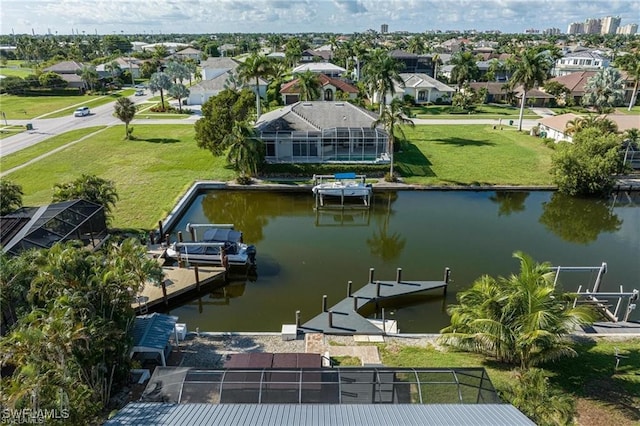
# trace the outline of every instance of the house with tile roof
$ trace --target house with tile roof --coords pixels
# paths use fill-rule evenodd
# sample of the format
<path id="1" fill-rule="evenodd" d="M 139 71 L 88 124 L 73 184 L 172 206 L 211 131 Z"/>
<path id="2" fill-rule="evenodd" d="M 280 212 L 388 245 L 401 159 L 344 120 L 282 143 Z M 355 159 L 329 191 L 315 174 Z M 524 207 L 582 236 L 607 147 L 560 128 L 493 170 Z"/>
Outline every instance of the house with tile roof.
<path id="1" fill-rule="evenodd" d="M 339 77 L 343 75 L 347 70 L 339 66 L 326 62 L 315 62 L 311 63 L 302 64 L 297 67 L 293 69 L 292 74 L 301 74 L 307 71 L 309 71 L 320 74 L 324 74 L 330 77 Z"/>
<path id="2" fill-rule="evenodd" d="M 174 54 L 171 56 L 181 59 L 191 59 L 199 63 L 202 57 L 202 51 L 199 50 L 192 47 L 188 47 L 186 48 L 178 51 Z"/>
<path id="3" fill-rule="evenodd" d="M 343 80 L 327 76 L 323 74 L 318 74 L 318 78 L 320 85 L 320 94 L 319 98 L 313 100 L 326 101 L 333 101 L 339 98 L 344 100 L 343 95 L 350 99 L 356 99 L 359 91 L 357 87 Z M 300 101 L 299 79 L 295 79 L 282 85 L 280 91 L 284 105 L 289 105 Z M 343 94 L 340 96 L 339 93 Z"/>
<path id="4" fill-rule="evenodd" d="M 68 83 L 68 87 L 83 90 L 87 89 L 86 83 L 82 79 L 79 74 L 85 65 L 75 61 L 62 61 L 44 69 L 43 72 L 53 72 L 59 75 Z"/>
<path id="5" fill-rule="evenodd" d="M 411 96 L 417 104 L 433 103 L 439 100 L 445 102 L 453 96 L 455 89 L 443 83 L 424 73 L 399 73 L 400 76 L 404 82 L 404 87 L 395 84 L 393 96 L 387 96 L 387 102 L 391 102 L 393 98 L 403 99 L 407 95 Z"/>
<path id="6" fill-rule="evenodd" d="M 546 137 L 554 139 L 556 142 L 563 141 L 572 142 L 572 136 L 565 133 L 567 126 L 570 121 L 575 120 L 581 116 L 571 113 L 545 117 L 538 121 L 539 131 L 545 133 Z M 639 121 L 637 116 L 624 114 L 612 114 L 604 116 L 616 124 L 619 133 L 623 133 L 630 129 L 639 127 Z"/>
<path id="7" fill-rule="evenodd" d="M 389 161 L 388 135 L 383 128 L 373 126 L 378 115 L 348 102 L 313 101 L 315 102 L 300 102 L 263 114 L 254 125 L 258 136 L 265 144 L 266 152 L 265 159 L 271 163 L 319 163 L 372 164 L 385 163 Z"/>
<path id="8" fill-rule="evenodd" d="M 568 95 L 569 98 L 573 99 L 574 103 L 578 105 L 581 103 L 581 100 L 585 93 L 585 87 L 589 79 L 595 75 L 598 71 L 580 71 L 578 72 L 570 73 L 560 76 L 553 77 L 550 81 L 554 81 L 564 85 L 570 92 Z"/>

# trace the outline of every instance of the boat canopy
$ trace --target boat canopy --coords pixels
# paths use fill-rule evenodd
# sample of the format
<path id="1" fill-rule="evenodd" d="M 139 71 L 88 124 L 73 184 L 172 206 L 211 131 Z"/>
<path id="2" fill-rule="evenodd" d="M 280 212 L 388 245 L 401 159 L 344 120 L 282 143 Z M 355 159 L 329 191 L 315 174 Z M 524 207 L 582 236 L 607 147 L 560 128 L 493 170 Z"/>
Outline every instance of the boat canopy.
<path id="1" fill-rule="evenodd" d="M 345 173 L 338 173 L 334 174 L 334 178 L 337 179 L 356 179 L 356 173 L 352 172 L 349 172 Z"/>
<path id="2" fill-rule="evenodd" d="M 225 228 L 212 228 L 206 230 L 203 235 L 203 241 L 208 242 L 233 242 L 238 243 L 242 241 L 242 233 L 236 230 Z"/>

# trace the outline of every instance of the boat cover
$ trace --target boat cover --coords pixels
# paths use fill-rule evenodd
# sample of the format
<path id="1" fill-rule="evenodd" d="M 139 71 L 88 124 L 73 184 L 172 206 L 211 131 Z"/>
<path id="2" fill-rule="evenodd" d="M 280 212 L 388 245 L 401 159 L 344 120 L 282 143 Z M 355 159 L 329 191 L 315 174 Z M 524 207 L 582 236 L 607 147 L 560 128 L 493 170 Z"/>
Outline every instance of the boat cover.
<path id="1" fill-rule="evenodd" d="M 232 242 L 239 243 L 242 239 L 242 232 L 227 228 L 212 228 L 206 230 L 203 235 L 203 242 Z"/>
<path id="2" fill-rule="evenodd" d="M 345 173 L 338 173 L 334 174 L 334 178 L 337 179 L 356 179 L 356 174 L 353 172 L 349 172 Z"/>

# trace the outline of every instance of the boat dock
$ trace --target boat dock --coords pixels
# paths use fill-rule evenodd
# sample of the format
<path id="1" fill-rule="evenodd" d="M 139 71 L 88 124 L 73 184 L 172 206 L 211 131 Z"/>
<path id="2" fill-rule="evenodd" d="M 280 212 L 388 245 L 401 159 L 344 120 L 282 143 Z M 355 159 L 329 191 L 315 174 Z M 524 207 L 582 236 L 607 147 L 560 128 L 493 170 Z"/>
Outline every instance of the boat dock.
<path id="1" fill-rule="evenodd" d="M 442 288 L 445 295 L 450 275 L 450 268 L 445 269 L 443 281 L 408 281 L 402 279 L 402 268 L 397 268 L 397 276 L 395 281 L 388 281 L 374 280 L 374 271 L 372 267 L 369 272 L 369 281 L 360 289 L 352 293 L 352 284 L 350 280 L 347 287 L 347 297 L 332 307 L 327 309 L 327 297 L 323 296 L 323 312 L 301 326 L 299 321 L 300 311 L 296 311 L 296 324 L 297 330 L 307 333 L 342 334 L 354 335 L 352 334 L 382 335 L 386 334 L 384 317 L 382 321 L 382 328 L 378 327 L 368 319 L 360 315 L 359 311 L 367 305 L 394 298 L 420 292 Z"/>
<path id="2" fill-rule="evenodd" d="M 137 314 L 144 314 L 151 308 L 160 304 L 168 305 L 170 300 L 185 293 L 195 290 L 200 290 L 201 286 L 209 284 L 217 280 L 223 280 L 226 275 L 226 271 L 224 267 L 206 266 L 199 266 L 193 265 L 185 267 L 163 265 L 164 279 L 161 285 L 157 286 L 151 283 L 145 283 L 143 289 L 134 299 L 132 306 Z M 149 254 L 161 261 L 161 256 L 158 256 L 159 247 L 154 247 L 149 249 Z"/>

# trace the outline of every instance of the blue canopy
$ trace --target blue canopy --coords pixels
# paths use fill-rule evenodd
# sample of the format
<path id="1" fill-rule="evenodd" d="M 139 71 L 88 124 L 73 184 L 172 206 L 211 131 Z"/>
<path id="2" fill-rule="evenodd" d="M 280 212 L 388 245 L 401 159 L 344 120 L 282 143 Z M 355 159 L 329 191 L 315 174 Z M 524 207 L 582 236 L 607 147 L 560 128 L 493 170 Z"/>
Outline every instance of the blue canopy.
<path id="1" fill-rule="evenodd" d="M 131 352 L 131 357 L 135 353 L 150 353 L 161 354 L 162 365 L 166 365 L 165 353 L 171 334 L 175 332 L 175 327 L 178 317 L 156 313 L 147 315 L 137 316 L 134 324 L 133 333 L 134 346 Z"/>
<path id="2" fill-rule="evenodd" d="M 334 174 L 334 178 L 337 179 L 354 179 L 356 178 L 356 174 L 353 172 L 348 172 L 346 173 L 338 173 Z"/>

